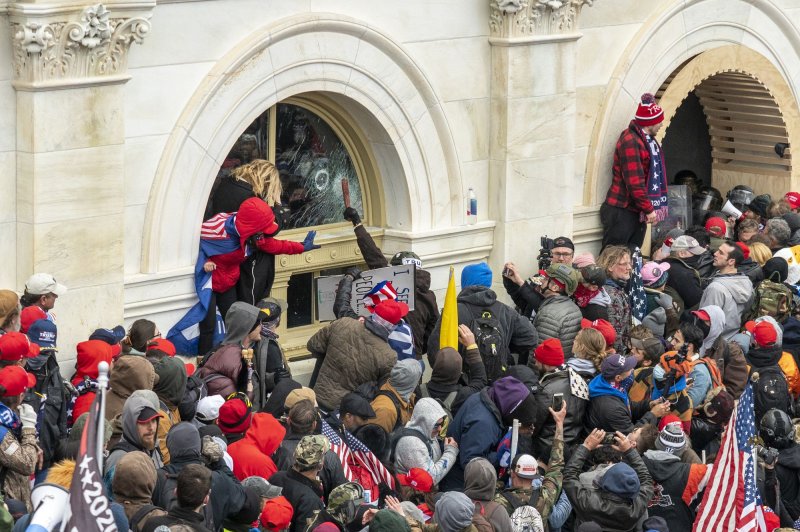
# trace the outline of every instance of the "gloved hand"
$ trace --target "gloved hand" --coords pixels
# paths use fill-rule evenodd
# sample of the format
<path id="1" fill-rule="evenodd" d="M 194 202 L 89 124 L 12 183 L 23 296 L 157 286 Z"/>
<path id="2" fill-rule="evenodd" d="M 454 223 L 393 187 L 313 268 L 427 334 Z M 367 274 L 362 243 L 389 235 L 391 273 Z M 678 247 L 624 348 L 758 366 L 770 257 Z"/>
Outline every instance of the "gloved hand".
<path id="1" fill-rule="evenodd" d="M 306 237 L 302 243 L 304 248 L 304 253 L 316 249 L 318 249 L 322 246 L 314 244 L 314 240 L 316 236 L 316 231 L 309 231 Z"/>
<path id="2" fill-rule="evenodd" d="M 37 413 L 31 405 L 23 403 L 18 407 L 19 415 L 23 428 L 28 428 L 35 429 L 37 420 Z"/>
<path id="3" fill-rule="evenodd" d="M 351 276 L 353 280 L 355 280 L 359 278 L 361 274 L 361 270 L 357 267 L 354 266 L 354 267 L 347 268 L 349 269 L 345 272 L 345 275 Z"/>
<path id="4" fill-rule="evenodd" d="M 353 207 L 349 207 L 344 210 L 343 216 L 345 220 L 350 221 L 354 227 L 361 223 L 361 219 L 359 214 Z"/>
<path id="5" fill-rule="evenodd" d="M 673 309 L 673 298 L 668 294 L 664 293 L 660 293 L 655 299 L 656 303 L 661 307 L 667 310 Z"/>
<path id="6" fill-rule="evenodd" d="M 201 455 L 207 464 L 213 464 L 223 458 L 224 453 L 221 446 L 210 436 L 207 435 L 202 437 L 201 450 Z"/>

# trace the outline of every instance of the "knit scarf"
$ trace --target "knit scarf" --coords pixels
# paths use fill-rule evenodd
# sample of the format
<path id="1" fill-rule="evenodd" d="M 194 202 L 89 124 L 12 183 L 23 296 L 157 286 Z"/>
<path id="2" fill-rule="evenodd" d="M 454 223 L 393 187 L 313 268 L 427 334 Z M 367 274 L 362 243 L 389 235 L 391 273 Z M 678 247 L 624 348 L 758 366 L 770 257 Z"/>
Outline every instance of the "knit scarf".
<path id="1" fill-rule="evenodd" d="M 576 303 L 580 308 L 585 308 L 590 302 L 590 301 L 600 293 L 600 290 L 592 290 L 588 288 L 581 283 L 579 283 L 573 296 Z"/>
<path id="2" fill-rule="evenodd" d="M 656 215 L 656 223 L 665 220 L 668 214 L 667 179 L 666 181 L 665 165 L 661 148 L 654 137 L 645 134 L 644 139 L 648 147 L 650 154 L 650 162 L 648 171 L 647 188 L 647 194 Z M 641 213 L 640 218 L 642 222 L 646 218 L 645 214 Z"/>

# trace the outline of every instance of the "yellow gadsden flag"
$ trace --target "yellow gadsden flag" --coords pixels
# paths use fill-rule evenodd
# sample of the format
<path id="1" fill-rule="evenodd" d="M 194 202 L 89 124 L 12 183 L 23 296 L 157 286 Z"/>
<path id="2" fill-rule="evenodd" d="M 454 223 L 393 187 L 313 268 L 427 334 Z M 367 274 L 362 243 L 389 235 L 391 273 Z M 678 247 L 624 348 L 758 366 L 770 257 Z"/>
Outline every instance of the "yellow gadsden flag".
<path id="1" fill-rule="evenodd" d="M 448 347 L 458 350 L 458 327 L 459 323 L 456 296 L 456 289 L 454 275 L 454 269 L 451 265 L 449 280 L 441 319 L 440 342 L 440 349 Z"/>

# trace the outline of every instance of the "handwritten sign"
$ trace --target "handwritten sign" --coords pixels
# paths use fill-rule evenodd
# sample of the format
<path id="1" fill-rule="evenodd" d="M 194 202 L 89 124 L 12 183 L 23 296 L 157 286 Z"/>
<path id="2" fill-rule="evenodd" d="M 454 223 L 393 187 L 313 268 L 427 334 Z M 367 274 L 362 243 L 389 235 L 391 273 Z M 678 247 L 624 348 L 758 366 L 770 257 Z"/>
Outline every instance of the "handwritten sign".
<path id="1" fill-rule="evenodd" d="M 398 295 L 397 300 L 407 304 L 410 310 L 414 310 L 414 297 L 415 265 L 407 265 L 391 266 L 362 272 L 361 276 L 353 282 L 351 298 L 351 306 L 356 313 L 361 316 L 370 316 L 369 312 L 364 305 L 363 298 L 379 283 L 385 280 L 391 282 Z M 317 300 L 318 320 L 323 321 L 332 321 L 336 319 L 333 308 L 337 287 L 343 275 L 321 277 L 317 279 Z"/>

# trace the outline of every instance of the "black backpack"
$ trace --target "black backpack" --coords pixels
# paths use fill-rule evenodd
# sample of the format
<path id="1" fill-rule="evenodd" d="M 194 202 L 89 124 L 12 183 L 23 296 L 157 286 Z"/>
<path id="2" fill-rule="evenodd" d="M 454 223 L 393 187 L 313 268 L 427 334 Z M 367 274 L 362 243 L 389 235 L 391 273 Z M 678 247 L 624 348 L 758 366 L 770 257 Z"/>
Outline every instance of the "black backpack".
<path id="1" fill-rule="evenodd" d="M 396 448 L 401 438 L 408 436 L 417 438 L 425 444 L 428 454 L 431 459 L 433 454 L 430 440 L 426 439 L 424 435 L 419 430 L 403 427 L 394 430 L 391 436 L 390 449 L 390 458 L 389 463 L 394 465 L 396 456 Z"/>
<path id="2" fill-rule="evenodd" d="M 184 395 L 177 407 L 182 421 L 191 421 L 195 417 L 199 401 L 207 396 L 207 389 L 205 381 L 195 374 L 188 377 Z"/>
<path id="3" fill-rule="evenodd" d="M 447 419 L 448 421 L 453 419 L 452 412 L 452 406 L 456 398 L 458 393 L 457 391 L 452 391 L 442 400 L 433 398 L 443 408 L 446 413 Z M 428 390 L 427 383 L 424 383 L 419 386 L 420 395 L 419 393 L 419 398 L 432 398 L 430 394 Z"/>
<path id="4" fill-rule="evenodd" d="M 481 309 L 479 317 L 470 309 L 473 318 L 470 328 L 474 335 L 476 343 L 487 373 L 489 384 L 502 376 L 508 365 L 509 355 L 508 342 L 499 321 L 490 308 Z"/>
<path id="5" fill-rule="evenodd" d="M 774 365 L 757 369 L 751 376 L 753 384 L 754 404 L 755 414 L 757 424 L 769 409 L 776 408 L 792 416 L 793 410 L 791 397 L 785 375 L 778 365 Z"/>
<path id="6" fill-rule="evenodd" d="M 403 425 L 401 418 L 401 412 L 402 406 L 396 396 L 392 393 L 386 390 L 381 390 L 382 383 L 372 381 L 362 384 L 356 388 L 355 392 L 363 397 L 371 403 L 376 398 L 379 396 L 384 396 L 390 399 L 395 407 L 396 411 L 396 421 L 393 430 L 397 429 Z"/>

